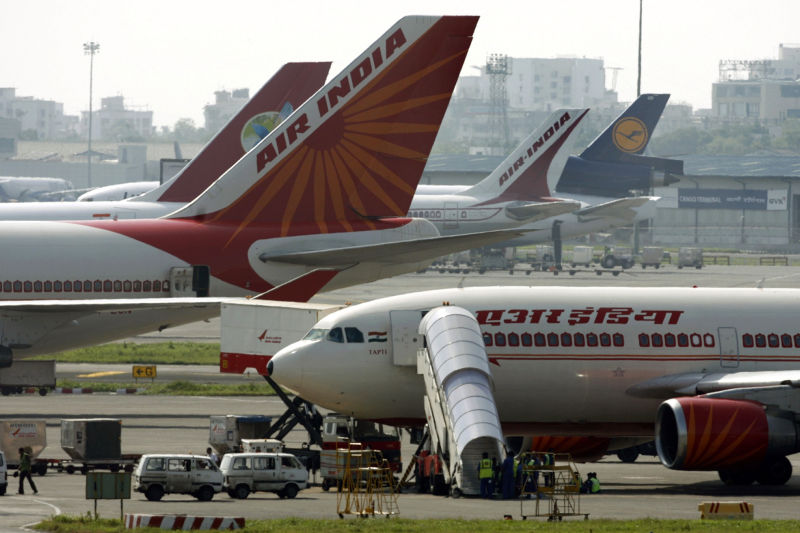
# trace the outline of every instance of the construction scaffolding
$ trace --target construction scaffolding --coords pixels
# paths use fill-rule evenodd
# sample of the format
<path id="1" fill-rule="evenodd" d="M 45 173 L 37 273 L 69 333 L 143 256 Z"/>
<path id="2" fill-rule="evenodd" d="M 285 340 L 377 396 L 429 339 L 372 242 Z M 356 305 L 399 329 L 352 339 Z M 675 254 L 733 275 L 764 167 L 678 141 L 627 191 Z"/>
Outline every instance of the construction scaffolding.
<path id="1" fill-rule="evenodd" d="M 566 516 L 583 516 L 586 521 L 590 513 L 582 513 L 580 507 L 581 477 L 569 454 L 560 454 L 541 452 L 527 452 L 520 457 L 521 470 L 520 513 L 523 520 L 532 517 L 540 518 L 547 517 L 547 521 L 560 521 Z M 533 513 L 529 511 L 533 506 Z"/>
<path id="2" fill-rule="evenodd" d="M 393 473 L 388 462 L 379 451 L 365 449 L 361 443 L 352 442 L 345 448 L 337 449 L 337 464 L 344 464 L 344 470 L 341 489 L 337 495 L 337 513 L 341 519 L 346 514 L 350 514 L 365 517 L 380 515 L 389 517 L 400 513 L 394 483 Z"/>
<path id="3" fill-rule="evenodd" d="M 506 86 L 506 79 L 512 72 L 512 59 L 505 54 L 488 54 L 484 72 L 490 77 L 490 96 L 489 136 L 488 144 L 492 151 L 492 155 L 505 155 L 511 146 L 507 113 L 508 101 Z"/>

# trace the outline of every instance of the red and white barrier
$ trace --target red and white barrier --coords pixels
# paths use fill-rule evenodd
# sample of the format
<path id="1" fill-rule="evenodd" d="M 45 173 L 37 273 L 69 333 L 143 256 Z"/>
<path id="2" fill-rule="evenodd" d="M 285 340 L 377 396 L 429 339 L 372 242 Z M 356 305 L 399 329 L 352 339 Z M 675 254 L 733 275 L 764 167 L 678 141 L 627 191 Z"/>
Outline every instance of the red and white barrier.
<path id="1" fill-rule="evenodd" d="M 243 529 L 245 526 L 245 517 L 221 517 L 177 515 L 158 515 L 136 514 L 124 514 L 125 529 L 130 529 L 146 527 L 160 528 L 166 530 L 226 530 Z"/>

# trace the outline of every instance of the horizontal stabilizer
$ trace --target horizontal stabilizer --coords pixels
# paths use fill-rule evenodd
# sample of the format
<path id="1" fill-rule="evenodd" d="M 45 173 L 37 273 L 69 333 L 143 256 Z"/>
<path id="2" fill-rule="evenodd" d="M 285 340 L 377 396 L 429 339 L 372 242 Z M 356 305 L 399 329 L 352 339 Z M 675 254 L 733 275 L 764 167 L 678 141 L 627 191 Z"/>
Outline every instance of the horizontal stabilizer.
<path id="1" fill-rule="evenodd" d="M 328 269 L 315 269 L 278 286 L 255 297 L 254 299 L 281 301 L 306 302 L 324 287 L 338 272 L 338 270 Z"/>
<path id="2" fill-rule="evenodd" d="M 523 221 L 528 223 L 563 214 L 572 212 L 580 208 L 580 203 L 575 201 L 563 200 L 549 202 L 523 203 L 507 206 L 505 210 L 508 217 L 514 220 Z"/>
<path id="3" fill-rule="evenodd" d="M 575 212 L 583 220 L 587 220 L 603 218 L 609 218 L 625 220 L 633 220 L 637 214 L 635 209 L 642 206 L 651 201 L 657 200 L 657 197 L 644 196 L 636 197 L 623 198 L 596 205 L 592 205 Z"/>
<path id="4" fill-rule="evenodd" d="M 345 248 L 302 252 L 279 255 L 262 256 L 260 259 L 265 262 L 275 262 L 291 264 L 342 269 L 360 263 L 394 264 L 400 256 L 404 263 L 423 262 L 447 254 L 500 242 L 525 235 L 526 231 L 518 229 L 507 229 L 488 232 L 463 234 L 459 235 L 434 237 Z"/>

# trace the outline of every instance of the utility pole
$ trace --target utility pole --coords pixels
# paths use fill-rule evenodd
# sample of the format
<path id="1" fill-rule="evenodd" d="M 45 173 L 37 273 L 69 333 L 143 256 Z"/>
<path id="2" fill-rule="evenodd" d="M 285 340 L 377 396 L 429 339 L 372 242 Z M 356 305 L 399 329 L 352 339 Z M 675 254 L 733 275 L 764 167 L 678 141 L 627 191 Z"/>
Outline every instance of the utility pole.
<path id="1" fill-rule="evenodd" d="M 89 97 L 88 133 L 88 149 L 87 153 L 88 165 L 88 187 L 92 188 L 91 170 L 92 148 L 91 149 L 92 137 L 92 111 L 93 89 L 93 59 L 95 54 L 99 53 L 100 45 L 93 41 L 83 44 L 83 49 L 85 54 L 90 56 Z"/>
<path id="2" fill-rule="evenodd" d="M 641 81 L 642 59 L 642 18 L 643 0 L 639 0 L 640 5 L 639 16 L 639 27 L 638 50 L 638 65 L 637 88 L 637 97 L 641 95 Z"/>

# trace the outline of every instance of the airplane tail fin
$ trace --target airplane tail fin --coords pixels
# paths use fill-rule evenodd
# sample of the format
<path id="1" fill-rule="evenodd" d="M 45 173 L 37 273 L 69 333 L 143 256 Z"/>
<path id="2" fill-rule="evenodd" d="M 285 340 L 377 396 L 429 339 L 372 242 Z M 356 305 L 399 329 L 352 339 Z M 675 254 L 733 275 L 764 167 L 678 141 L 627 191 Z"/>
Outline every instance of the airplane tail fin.
<path id="1" fill-rule="evenodd" d="M 559 109 L 554 112 L 530 135 L 488 176 L 464 193 L 479 198 L 487 198 L 484 204 L 502 201 L 527 201 L 550 197 L 555 187 L 568 156 L 569 138 L 588 111 L 584 109 Z"/>
<path id="2" fill-rule="evenodd" d="M 133 201 L 181 202 L 188 203 L 198 196 L 272 129 L 323 85 L 330 67 L 331 62 L 300 62 L 286 64 L 278 70 L 205 146 L 175 177 L 153 190 L 138 197 Z"/>
<path id="3" fill-rule="evenodd" d="M 330 82 L 302 105 L 195 200 L 168 217 L 229 224 L 233 229 L 229 243 L 248 227 L 276 227 L 275 236 L 351 231 L 373 228 L 378 217 L 406 215 L 468 50 L 478 18 L 463 16 L 426 17 L 416 16 L 401 19 Z"/>
<path id="4" fill-rule="evenodd" d="M 661 116 L 669 98 L 670 94 L 642 94 L 599 135 L 592 142 L 579 156 L 584 159 L 599 161 L 619 162 L 625 160 L 626 155 L 643 153 Z"/>

